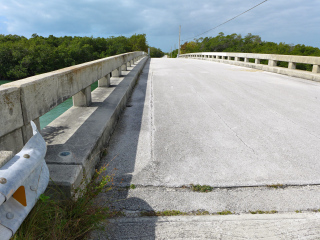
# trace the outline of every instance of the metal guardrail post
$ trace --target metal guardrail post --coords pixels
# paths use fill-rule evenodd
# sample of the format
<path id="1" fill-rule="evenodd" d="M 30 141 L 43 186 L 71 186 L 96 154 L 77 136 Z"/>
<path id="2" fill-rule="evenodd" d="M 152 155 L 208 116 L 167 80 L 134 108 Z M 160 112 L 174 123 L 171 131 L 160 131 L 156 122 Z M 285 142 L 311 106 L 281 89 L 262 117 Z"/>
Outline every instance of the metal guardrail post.
<path id="1" fill-rule="evenodd" d="M 49 172 L 44 158 L 47 150 L 46 143 L 37 129 L 35 124 L 31 120 L 31 124 L 33 131 L 33 135 L 20 152 L 16 154 L 13 158 L 3 165 L 0 169 L 0 239 L 5 240 L 10 239 L 18 229 L 35 204 L 39 197 L 45 190 L 49 181 Z"/>

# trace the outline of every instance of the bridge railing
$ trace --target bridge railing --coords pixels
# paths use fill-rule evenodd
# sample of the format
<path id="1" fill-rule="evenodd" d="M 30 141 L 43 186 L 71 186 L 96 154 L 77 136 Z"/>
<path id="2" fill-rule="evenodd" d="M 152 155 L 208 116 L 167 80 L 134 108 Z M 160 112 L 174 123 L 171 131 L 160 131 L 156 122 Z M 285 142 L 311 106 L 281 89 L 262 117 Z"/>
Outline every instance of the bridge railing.
<path id="1" fill-rule="evenodd" d="M 179 56 L 182 58 L 190 58 L 214 61 L 225 63 L 253 68 L 287 75 L 297 77 L 299 77 L 315 81 L 320 81 L 320 57 L 306 56 L 288 55 L 266 54 L 244 53 L 217 52 L 216 52 L 203 52 L 199 53 L 195 53 L 183 54 Z M 296 69 L 297 62 L 298 63 L 308 64 L 312 65 L 312 72 L 300 70 Z M 284 62 L 288 63 L 288 68 L 281 67 L 277 67 L 277 62 Z M 267 60 L 269 65 L 261 64 L 261 60 Z M 249 60 L 254 59 L 254 63 Z"/>
<path id="2" fill-rule="evenodd" d="M 132 52 L 101 59 L 43 74 L 5 84 L 0 87 L 0 155 L 8 159 L 13 155 L 20 151 L 22 148 L 32 136 L 32 129 L 30 123 L 31 120 L 35 122 L 39 129 L 39 117 L 43 115 L 72 96 L 74 106 L 82 107 L 89 106 L 91 102 L 91 84 L 98 81 L 98 87 L 108 87 L 110 82 L 110 75 L 115 77 L 120 76 L 122 71 L 139 59 L 147 54 L 144 52 Z"/>

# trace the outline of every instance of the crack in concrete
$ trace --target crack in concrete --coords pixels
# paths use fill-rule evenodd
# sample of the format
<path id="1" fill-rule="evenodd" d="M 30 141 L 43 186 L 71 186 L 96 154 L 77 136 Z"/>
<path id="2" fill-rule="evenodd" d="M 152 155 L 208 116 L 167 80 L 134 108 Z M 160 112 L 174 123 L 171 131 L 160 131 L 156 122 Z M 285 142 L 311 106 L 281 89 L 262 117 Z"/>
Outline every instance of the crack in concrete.
<path id="1" fill-rule="evenodd" d="M 289 184 L 285 184 L 280 187 L 273 187 L 273 185 L 256 185 L 252 186 L 248 185 L 238 186 L 227 186 L 221 187 L 213 186 L 212 185 L 213 189 L 212 191 L 219 190 L 229 190 L 238 189 L 251 188 L 249 189 L 256 188 L 266 188 L 272 190 L 279 190 L 292 187 L 294 188 L 301 187 L 299 188 L 314 186 L 319 186 L 320 188 L 320 183 L 316 183 L 318 184 L 303 184 L 299 185 Z M 144 189 L 165 190 L 169 190 L 174 191 L 172 190 L 179 191 L 190 191 L 192 187 L 193 186 L 189 185 L 179 187 L 161 186 L 147 185 L 143 185 L 133 184 L 135 185 L 135 189 Z M 121 191 L 122 189 L 127 190 L 131 188 L 129 187 L 119 186 L 115 185 L 114 190 L 119 190 Z M 193 191 L 196 192 L 198 191 Z"/>
<path id="2" fill-rule="evenodd" d="M 246 143 L 245 142 L 237 133 L 237 132 L 234 131 L 224 120 L 216 111 L 211 105 L 206 102 L 200 94 L 198 94 L 198 93 L 192 85 L 192 87 L 193 89 L 199 98 L 214 112 L 227 127 L 231 130 L 240 141 L 256 155 L 258 154 L 254 151 L 254 149 L 252 148 Z"/>
<path id="3" fill-rule="evenodd" d="M 161 217 L 184 216 L 208 216 L 243 215 L 267 215 L 274 214 L 278 215 L 291 213 L 292 214 L 311 213 L 315 213 L 320 212 L 316 209 L 311 209 L 296 211 L 287 211 L 265 210 L 267 211 L 261 210 L 238 211 L 227 211 L 229 210 L 214 212 L 210 212 L 204 209 L 203 209 L 188 211 L 171 210 L 165 211 L 142 210 L 131 210 L 126 208 L 122 208 L 119 212 L 120 212 L 124 215 L 121 217 L 128 218 L 133 217 L 138 218 Z M 172 212 L 172 215 L 169 213 Z"/>
<path id="4" fill-rule="evenodd" d="M 303 129 L 309 134 L 320 140 L 320 137 L 319 136 L 312 133 L 306 128 L 297 123 L 291 119 L 290 119 L 284 115 L 270 108 L 268 108 L 270 111 L 276 115 L 277 115 L 292 123 L 297 126 Z M 265 109 L 267 109 L 267 107 L 263 104 L 262 103 L 255 100 L 255 98 L 252 98 L 254 102 L 261 106 Z M 252 85 L 244 84 L 246 86 L 251 88 L 252 89 L 257 90 L 251 86 Z"/>

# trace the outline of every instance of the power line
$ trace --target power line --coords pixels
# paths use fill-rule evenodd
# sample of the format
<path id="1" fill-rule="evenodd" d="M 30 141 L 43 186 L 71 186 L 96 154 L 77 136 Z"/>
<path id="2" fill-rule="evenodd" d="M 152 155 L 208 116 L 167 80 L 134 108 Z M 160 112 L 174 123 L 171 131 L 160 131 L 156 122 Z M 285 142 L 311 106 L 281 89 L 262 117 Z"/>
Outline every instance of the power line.
<path id="1" fill-rule="evenodd" d="M 229 22 L 242 15 L 248 12 L 262 4 L 268 1 L 269 0 L 264 0 L 264 1 L 258 4 L 236 16 L 216 26 L 215 27 L 208 30 L 202 33 L 190 38 L 188 38 L 184 40 L 181 41 L 184 41 L 190 39 L 195 38 L 204 34 L 221 26 L 222 25 L 223 25 Z"/>

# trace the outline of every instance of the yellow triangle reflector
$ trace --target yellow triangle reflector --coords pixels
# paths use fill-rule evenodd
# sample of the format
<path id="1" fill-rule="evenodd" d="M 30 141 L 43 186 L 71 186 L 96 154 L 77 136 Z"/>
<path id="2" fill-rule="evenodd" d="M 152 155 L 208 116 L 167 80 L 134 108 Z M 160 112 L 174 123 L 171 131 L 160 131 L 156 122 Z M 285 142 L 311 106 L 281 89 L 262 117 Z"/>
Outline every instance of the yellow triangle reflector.
<path id="1" fill-rule="evenodd" d="M 26 207 L 27 205 L 25 190 L 25 187 L 24 186 L 20 186 L 13 195 L 12 195 L 14 199 L 15 199 L 24 206 Z"/>

